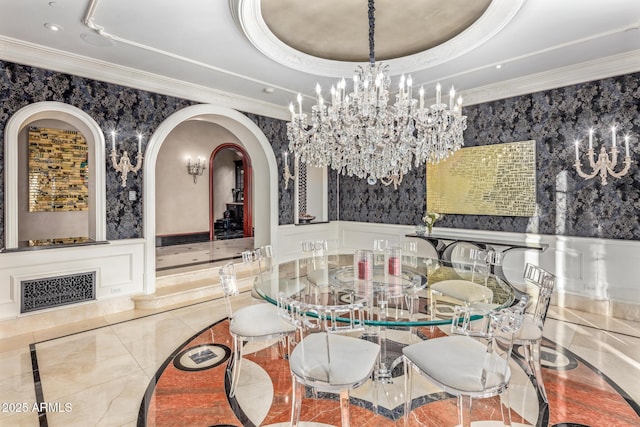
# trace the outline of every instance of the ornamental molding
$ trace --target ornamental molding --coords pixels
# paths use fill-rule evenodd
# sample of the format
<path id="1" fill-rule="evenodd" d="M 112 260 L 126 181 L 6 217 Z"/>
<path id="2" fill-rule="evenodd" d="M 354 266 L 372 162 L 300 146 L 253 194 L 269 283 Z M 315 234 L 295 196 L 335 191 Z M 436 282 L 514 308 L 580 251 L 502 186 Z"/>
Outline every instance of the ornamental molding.
<path id="1" fill-rule="evenodd" d="M 231 14 L 237 25 L 251 43 L 267 57 L 283 65 L 303 72 L 337 78 L 352 74 L 354 69 L 361 63 L 330 60 L 309 55 L 288 46 L 275 36 L 264 21 L 261 11 L 260 0 L 228 0 Z M 390 76 L 409 73 L 440 65 L 475 49 L 496 35 L 513 19 L 524 4 L 525 0 L 493 0 L 483 15 L 463 32 L 446 42 L 423 52 L 396 59 L 382 61 L 389 66 Z"/>

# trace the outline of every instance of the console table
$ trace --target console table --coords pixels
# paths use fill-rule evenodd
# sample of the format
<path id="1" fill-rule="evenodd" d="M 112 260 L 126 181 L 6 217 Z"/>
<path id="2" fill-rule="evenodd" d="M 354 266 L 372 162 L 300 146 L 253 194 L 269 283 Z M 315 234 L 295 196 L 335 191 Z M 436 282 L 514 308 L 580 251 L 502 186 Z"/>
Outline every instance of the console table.
<path id="1" fill-rule="evenodd" d="M 503 239 L 486 239 L 471 237 L 467 238 L 435 233 L 425 235 L 409 234 L 405 236 L 411 238 L 416 238 L 428 241 L 435 249 L 440 260 L 451 261 L 451 254 L 456 244 L 461 243 L 467 243 L 475 245 L 481 249 L 485 250 L 490 249 L 504 253 L 515 250 L 536 250 L 542 252 L 548 248 L 548 244 L 540 243 L 533 243 Z M 502 279 L 508 282 L 503 271 L 501 264 L 491 266 L 492 272 Z"/>

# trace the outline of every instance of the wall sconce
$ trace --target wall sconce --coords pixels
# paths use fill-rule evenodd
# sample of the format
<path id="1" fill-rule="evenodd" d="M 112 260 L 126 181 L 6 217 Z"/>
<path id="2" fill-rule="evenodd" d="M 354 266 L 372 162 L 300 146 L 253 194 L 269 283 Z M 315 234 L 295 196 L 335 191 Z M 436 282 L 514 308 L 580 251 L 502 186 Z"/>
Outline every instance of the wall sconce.
<path id="1" fill-rule="evenodd" d="M 593 178 L 599 174 L 601 178 L 602 185 L 607 185 L 607 176 L 610 175 L 614 178 L 618 179 L 627 174 L 630 168 L 631 162 L 629 147 L 629 135 L 625 136 L 625 156 L 623 161 L 624 165 L 623 169 L 616 173 L 614 169 L 617 165 L 617 161 L 618 149 L 616 145 L 616 129 L 614 125 L 612 128 L 612 146 L 610 151 L 611 157 L 607 152 L 604 145 L 601 147 L 597 162 L 594 160 L 593 137 L 594 129 L 589 129 L 589 144 L 587 152 L 589 164 L 592 169 L 592 173 L 586 173 L 582 171 L 581 163 L 579 157 L 579 141 L 575 140 L 576 158 L 574 166 L 581 177 L 587 180 Z"/>
<path id="2" fill-rule="evenodd" d="M 206 168 L 205 163 L 203 158 L 198 157 L 196 164 L 191 162 L 191 158 L 189 155 L 188 159 L 188 163 L 187 168 L 188 174 L 193 176 L 194 185 L 197 181 L 197 177 L 202 175 Z"/>
<path id="3" fill-rule="evenodd" d="M 289 180 L 293 180 L 295 179 L 297 175 L 297 171 L 296 166 L 294 160 L 294 173 L 292 174 L 289 169 L 288 159 L 288 155 L 289 155 L 288 151 L 284 151 L 283 154 L 284 163 L 283 178 L 285 182 L 285 190 L 288 189 L 288 184 Z"/>
<path id="4" fill-rule="evenodd" d="M 117 154 L 115 146 L 115 139 L 116 131 L 111 131 L 112 143 L 111 158 L 113 167 L 116 171 L 121 173 L 122 187 L 126 187 L 127 176 L 130 171 L 135 174 L 141 169 L 143 157 L 142 155 L 141 148 L 142 134 L 138 133 L 138 149 L 136 163 L 135 167 L 132 165 L 127 151 L 125 149 L 119 162 L 117 159 Z"/>

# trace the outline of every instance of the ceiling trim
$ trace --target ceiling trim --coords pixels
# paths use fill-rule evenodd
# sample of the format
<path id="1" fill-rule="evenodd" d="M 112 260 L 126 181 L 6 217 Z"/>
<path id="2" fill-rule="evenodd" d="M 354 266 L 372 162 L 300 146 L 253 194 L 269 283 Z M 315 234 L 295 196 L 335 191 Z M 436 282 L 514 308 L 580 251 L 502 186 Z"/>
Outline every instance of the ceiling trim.
<path id="1" fill-rule="evenodd" d="M 197 102 L 214 104 L 252 113 L 284 120 L 290 120 L 290 114 L 287 107 L 269 103 L 199 85 L 101 61 L 0 36 L 0 60 L 3 60 L 131 87 L 156 93 L 192 100 Z M 551 89 L 640 71 L 640 49 L 632 52 L 606 57 L 600 59 L 476 88 L 465 89 L 463 93 L 466 105 L 472 105 Z"/>
<path id="2" fill-rule="evenodd" d="M 478 104 L 557 88 L 592 81 L 633 73 L 640 71 L 640 50 L 636 50 L 574 65 L 564 67 L 519 78 L 509 80 L 464 91 L 464 105 Z"/>
<path id="3" fill-rule="evenodd" d="M 262 101 L 212 88 L 175 79 L 78 55 L 63 51 L 52 49 L 15 39 L 0 36 L 0 59 L 107 82 L 131 87 L 152 92 L 191 100 L 204 103 L 209 103 L 224 106 L 238 110 L 285 120 L 291 117 L 286 106 L 268 103 Z M 236 74 L 239 79 L 249 79 Z M 264 86 L 274 86 L 264 82 Z"/>
<path id="4" fill-rule="evenodd" d="M 360 63 L 325 59 L 306 54 L 287 45 L 275 36 L 262 17 L 260 0 L 229 0 L 229 7 L 233 18 L 238 26 L 252 44 L 268 58 L 288 67 L 307 73 L 339 78 L 351 74 Z M 445 43 L 422 52 L 400 58 L 383 61 L 389 68 L 391 76 L 422 70 L 442 64 L 475 49 L 496 35 L 514 18 L 525 2 L 524 0 L 493 0 L 480 18 L 465 30 Z"/>

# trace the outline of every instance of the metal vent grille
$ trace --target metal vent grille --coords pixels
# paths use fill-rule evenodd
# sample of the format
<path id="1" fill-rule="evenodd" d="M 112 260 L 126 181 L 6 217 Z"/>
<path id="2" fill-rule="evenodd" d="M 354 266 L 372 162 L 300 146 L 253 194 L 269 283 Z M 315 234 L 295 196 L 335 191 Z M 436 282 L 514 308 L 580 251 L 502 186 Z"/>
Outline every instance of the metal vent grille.
<path id="1" fill-rule="evenodd" d="M 81 273 L 76 274 L 31 280 L 21 281 L 21 313 L 29 312 L 86 301 L 95 300 L 95 287 L 96 271 L 91 272 Z"/>

